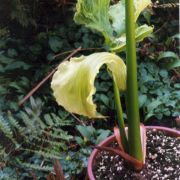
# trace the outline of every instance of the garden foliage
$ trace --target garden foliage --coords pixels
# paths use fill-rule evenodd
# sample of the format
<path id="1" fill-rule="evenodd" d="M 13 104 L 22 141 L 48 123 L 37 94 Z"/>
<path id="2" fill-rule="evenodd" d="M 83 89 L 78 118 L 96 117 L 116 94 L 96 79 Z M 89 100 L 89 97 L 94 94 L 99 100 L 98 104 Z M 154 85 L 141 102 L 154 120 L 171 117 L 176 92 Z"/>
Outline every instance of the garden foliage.
<path id="1" fill-rule="evenodd" d="M 5 1 L 1 0 L 0 13 L 1 11 L 0 24 L 0 122 L 0 168 L 0 179 L 26 179 L 32 176 L 31 171 L 39 178 L 44 177 L 53 169 L 53 159 L 58 157 L 65 172 L 66 177 L 69 178 L 75 175 L 79 179 L 83 174 L 83 170 L 87 163 L 87 158 L 91 150 L 89 145 L 93 145 L 101 140 L 110 134 L 110 132 L 102 129 L 108 129 L 113 122 L 109 119 L 105 124 L 100 121 L 95 123 L 92 121 L 88 123 L 83 119 L 83 124 L 81 120 L 83 118 L 79 116 L 77 121 L 74 121 L 74 117 L 58 107 L 54 102 L 49 82 L 43 85 L 34 95 L 34 99 L 28 100 L 23 107 L 18 107 L 18 102 L 50 71 L 57 65 L 58 65 L 67 54 L 54 58 L 55 54 L 74 49 L 80 46 L 84 48 L 99 48 L 103 42 L 103 37 L 99 34 L 84 27 L 75 25 L 72 19 L 73 10 L 72 6 L 66 6 L 63 10 L 61 1 L 32 1 L 23 1 L 13 0 L 7 2 L 15 3 L 13 6 Z M 178 45 L 179 41 L 178 26 L 178 9 L 175 5 L 168 8 L 154 8 L 145 10 L 137 22 L 140 28 L 142 23 L 153 24 L 155 33 L 138 45 L 138 70 L 139 92 L 139 101 L 141 109 L 142 120 L 149 124 L 162 124 L 166 126 L 174 126 L 176 117 L 180 115 L 179 105 L 180 101 L 179 69 L 174 67 L 173 63 L 178 64 L 179 60 L 179 50 Z M 95 80 L 96 94 L 93 101 L 97 104 L 97 111 L 106 116 L 110 116 L 114 118 L 113 92 L 109 74 L 104 71 L 102 67 Z M 119 39 L 124 41 L 123 36 L 113 33 L 113 38 L 122 37 Z M 114 44 L 118 51 L 121 50 L 119 42 Z M 167 0 L 171 4 L 178 2 L 175 0 Z M 83 51 L 86 56 L 93 51 Z M 166 67 L 167 63 L 172 63 L 171 68 Z M 116 29 L 116 22 L 111 28 Z M 25 13 L 28 15 L 17 15 L 21 13 Z M 92 125 L 96 128 L 95 134 Z M 159 2 L 163 6 L 163 0 Z M 124 30 L 118 30 L 120 34 Z M 120 56 L 124 56 L 123 51 Z M 21 10 L 18 6 L 22 6 Z M 108 17 L 110 21 L 112 17 Z"/>

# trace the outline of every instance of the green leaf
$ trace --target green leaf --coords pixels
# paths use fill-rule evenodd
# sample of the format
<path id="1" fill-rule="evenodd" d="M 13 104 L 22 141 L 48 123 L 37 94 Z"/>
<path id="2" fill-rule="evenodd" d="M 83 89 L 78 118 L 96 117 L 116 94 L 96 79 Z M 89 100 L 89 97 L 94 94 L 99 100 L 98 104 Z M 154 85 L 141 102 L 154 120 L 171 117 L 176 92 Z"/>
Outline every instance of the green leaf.
<path id="1" fill-rule="evenodd" d="M 97 144 L 98 144 L 102 141 L 109 136 L 110 132 L 109 130 L 99 130 L 100 134 L 97 138 L 96 143 Z"/>
<path id="2" fill-rule="evenodd" d="M 151 0 L 134 0 L 135 15 L 135 21 L 136 21 L 140 14 L 151 2 Z"/>
<path id="3" fill-rule="evenodd" d="M 139 97 L 139 107 L 141 108 L 145 103 L 147 99 L 147 96 L 143 94 L 142 93 Z"/>
<path id="4" fill-rule="evenodd" d="M 122 0 L 117 3 L 117 4 L 110 6 L 109 10 L 110 18 L 111 22 L 112 20 L 112 25 L 113 29 L 117 34 L 117 36 L 120 36 L 125 33 L 125 0 Z M 150 0 L 134 0 L 134 5 L 135 11 L 134 10 L 135 17 L 135 21 L 134 19 L 135 23 L 140 14 L 151 2 Z"/>
<path id="5" fill-rule="evenodd" d="M 49 53 L 47 56 L 47 60 L 51 61 L 55 59 L 54 56 L 56 56 L 52 53 Z"/>
<path id="6" fill-rule="evenodd" d="M 124 48 L 126 43 L 124 42 L 125 32 L 125 1 L 123 0 L 119 1 L 117 4 L 110 6 L 110 0 L 78 0 L 77 4 L 76 5 L 76 12 L 74 18 L 74 19 L 76 23 L 85 25 L 85 26 L 98 31 L 101 32 L 105 39 L 106 44 L 112 46 L 115 40 L 118 37 L 119 45 L 118 49 L 123 48 Z M 134 1 L 135 13 L 135 22 L 140 14 L 151 2 L 150 0 L 136 0 Z M 122 44 L 121 42 L 122 38 L 123 40 Z M 143 39 L 142 37 L 141 40 Z"/>
<path id="7" fill-rule="evenodd" d="M 161 77 L 166 78 L 168 77 L 168 73 L 167 70 L 161 69 L 159 73 Z"/>
<path id="8" fill-rule="evenodd" d="M 135 32 L 135 36 L 136 42 L 140 42 L 141 41 L 150 34 L 152 33 L 153 29 L 153 27 L 149 26 L 145 24 L 146 25 L 143 25 L 139 27 L 136 28 Z M 124 34 L 120 37 L 115 39 L 115 44 L 113 48 L 111 48 L 111 51 L 118 52 L 123 51 L 125 49 L 126 45 L 126 34 Z"/>
<path id="9" fill-rule="evenodd" d="M 108 69 L 116 80 L 119 90 L 126 90 L 126 67 L 124 63 L 121 58 L 114 54 L 105 52 L 95 53 L 88 56 L 82 56 L 78 58 L 71 58 L 70 62 L 67 61 L 60 64 L 52 79 L 51 86 L 53 90 L 54 95 L 58 104 L 64 107 L 67 111 L 71 112 L 90 117 L 90 118 L 94 117 L 103 117 L 97 114 L 96 110 L 96 106 L 93 102 L 93 98 L 92 98 L 96 91 L 94 84 L 95 78 L 98 73 L 101 66 L 106 64 Z"/>
<path id="10" fill-rule="evenodd" d="M 12 63 L 7 65 L 5 68 L 5 70 L 9 70 L 22 69 L 26 70 L 30 68 L 32 66 L 30 65 L 29 65 L 23 62 L 19 61 L 14 61 L 16 62 L 12 62 Z"/>
<path id="11" fill-rule="evenodd" d="M 171 37 L 174 38 L 180 39 L 180 33 L 176 34 L 173 36 Z"/>
<path id="12" fill-rule="evenodd" d="M 5 55 L 1 54 L 0 55 L 0 59 L 2 64 L 7 64 L 7 65 L 12 63 L 14 60 L 13 58 L 6 57 Z"/>
<path id="13" fill-rule="evenodd" d="M 159 57 L 158 55 L 158 61 L 165 58 L 169 58 L 178 59 L 178 57 L 176 53 L 170 51 L 167 51 L 165 52 L 160 53 Z"/>
<path id="14" fill-rule="evenodd" d="M 84 142 L 82 138 L 77 136 L 75 138 L 76 141 L 80 146 L 83 145 Z"/>
<path id="15" fill-rule="evenodd" d="M 145 9 L 142 13 L 148 24 L 150 24 L 151 18 L 151 14 L 152 16 L 153 12 L 150 12 L 153 10 Z"/>
<path id="16" fill-rule="evenodd" d="M 100 32 L 104 35 L 104 36 L 107 41 L 111 36 L 112 38 L 112 30 L 111 25 L 109 21 L 109 13 L 108 15 L 110 0 L 78 0 L 77 4 L 76 5 L 76 12 L 74 18 L 75 22 L 78 24 L 82 24 L 89 28 L 94 29 Z"/>
<path id="17" fill-rule="evenodd" d="M 8 51 L 8 56 L 10 57 L 14 57 L 18 55 L 17 51 L 14 49 L 9 48 Z"/>
<path id="18" fill-rule="evenodd" d="M 56 37 L 49 37 L 49 43 L 50 47 L 55 53 L 61 50 L 63 44 L 60 38 Z"/>
<path id="19" fill-rule="evenodd" d="M 91 132 L 87 131 L 87 128 L 88 127 L 79 125 L 77 126 L 76 127 L 83 137 L 85 137 L 89 140 L 91 137 Z"/>
<path id="20" fill-rule="evenodd" d="M 30 49 L 33 54 L 36 55 L 40 54 L 42 50 L 42 48 L 40 44 L 35 44 L 31 46 Z"/>
<path id="21" fill-rule="evenodd" d="M 100 100 L 105 104 L 103 105 L 109 106 L 109 100 L 108 96 L 104 95 L 105 94 L 100 94 Z"/>
<path id="22" fill-rule="evenodd" d="M 126 1 L 122 0 L 117 3 L 117 4 L 110 6 L 109 10 L 110 18 L 112 22 L 112 26 L 114 31 L 116 32 L 117 36 L 119 36 L 125 32 L 125 2 Z"/>
<path id="23" fill-rule="evenodd" d="M 180 67 L 180 60 L 177 54 L 173 52 L 169 51 L 165 51 L 167 52 L 163 52 L 159 55 L 158 60 L 159 62 L 160 60 L 162 64 L 163 62 L 163 67 L 169 70 L 175 68 Z M 162 62 L 163 59 L 164 59 L 166 60 Z"/>
<path id="24" fill-rule="evenodd" d="M 153 27 L 149 26 L 145 24 L 141 26 L 137 28 L 136 27 L 135 34 L 136 42 L 140 42 L 141 41 L 146 37 L 153 32 Z"/>
<path id="25" fill-rule="evenodd" d="M 147 121 L 147 120 L 155 115 L 153 112 L 151 112 L 146 115 L 144 120 Z"/>
<path id="26" fill-rule="evenodd" d="M 161 104 L 163 103 L 158 99 L 153 101 L 149 104 L 148 103 L 147 110 L 148 108 L 148 112 L 150 112 L 154 110 L 156 108 Z"/>
<path id="27" fill-rule="evenodd" d="M 180 59 L 177 59 L 171 62 L 166 63 L 164 67 L 168 69 L 169 70 L 179 67 L 180 67 Z"/>

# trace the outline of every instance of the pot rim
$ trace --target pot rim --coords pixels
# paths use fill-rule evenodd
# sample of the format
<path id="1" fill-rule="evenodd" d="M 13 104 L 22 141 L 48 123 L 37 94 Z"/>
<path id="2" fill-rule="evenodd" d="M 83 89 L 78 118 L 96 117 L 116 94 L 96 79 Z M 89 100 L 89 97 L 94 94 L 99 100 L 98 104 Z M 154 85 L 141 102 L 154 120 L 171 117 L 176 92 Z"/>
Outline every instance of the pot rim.
<path id="1" fill-rule="evenodd" d="M 94 149 L 91 154 L 88 160 L 87 174 L 89 179 L 90 180 L 95 180 L 95 178 L 93 174 L 92 167 L 93 163 L 95 159 L 95 157 L 97 154 L 99 150 L 95 149 Z M 159 126 L 145 126 L 147 130 L 148 129 L 154 129 L 167 132 L 168 133 L 172 135 L 170 136 L 180 137 L 180 131 L 178 130 L 177 130 L 170 128 Z M 109 144 L 109 141 L 113 140 L 115 136 L 113 135 L 110 136 L 101 142 L 98 146 L 107 146 L 105 145 Z"/>

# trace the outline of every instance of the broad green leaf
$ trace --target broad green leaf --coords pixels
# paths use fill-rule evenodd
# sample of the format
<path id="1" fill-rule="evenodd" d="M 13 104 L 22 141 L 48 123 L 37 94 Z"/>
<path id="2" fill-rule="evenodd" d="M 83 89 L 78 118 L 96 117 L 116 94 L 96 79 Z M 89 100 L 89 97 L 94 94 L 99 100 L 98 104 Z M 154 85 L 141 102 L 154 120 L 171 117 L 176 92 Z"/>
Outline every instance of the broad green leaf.
<path id="1" fill-rule="evenodd" d="M 141 41 L 150 34 L 152 33 L 153 29 L 153 27 L 149 26 L 145 24 L 146 25 L 143 25 L 139 27 L 136 28 L 135 33 L 136 42 L 140 42 Z M 126 36 L 124 33 L 122 36 L 116 39 L 115 40 L 115 47 L 111 48 L 111 51 L 118 52 L 123 51 L 125 49 L 126 45 Z"/>
<path id="2" fill-rule="evenodd" d="M 117 36 L 120 36 L 125 33 L 125 0 L 122 0 L 117 3 L 117 4 L 110 6 L 109 11 L 110 18 L 112 22 L 112 26 L 114 31 L 116 32 Z M 134 13 L 135 17 L 134 21 L 135 23 L 140 14 L 151 2 L 150 0 L 134 0 Z"/>
<path id="3" fill-rule="evenodd" d="M 94 87 L 94 83 L 96 75 L 98 74 L 99 70 L 102 65 L 106 64 L 108 69 L 112 74 L 116 81 L 120 90 L 126 90 L 126 67 L 123 61 L 116 55 L 111 53 L 103 52 L 100 53 L 95 53 L 88 56 L 82 56 L 78 58 L 71 58 L 70 62 L 66 61 L 59 65 L 58 69 L 55 73 L 52 80 L 51 84 L 52 90 L 53 88 L 55 98 L 59 105 L 63 106 L 67 111 L 87 116 L 91 118 L 96 117 L 103 117 L 96 112 L 96 106 L 93 102 L 93 96 L 96 92 L 96 88 Z"/>
<path id="4" fill-rule="evenodd" d="M 120 2 L 114 5 L 110 6 L 109 11 L 110 18 L 112 22 L 112 26 L 114 31 L 116 32 L 117 36 L 119 36 L 125 32 L 125 2 L 124 0 L 120 0 L 122 1 L 118 1 Z"/>
<path id="5" fill-rule="evenodd" d="M 125 43 L 121 43 L 121 38 L 122 39 L 124 39 L 125 33 L 125 0 L 120 0 L 117 4 L 113 5 L 110 6 L 110 0 L 78 0 L 77 4 L 76 5 L 76 12 L 74 18 L 75 22 L 79 24 L 82 24 L 89 28 L 94 29 L 102 33 L 105 38 L 105 43 L 111 46 L 114 42 L 114 41 L 120 41 L 120 42 L 118 42 L 118 49 L 122 49 L 125 47 Z M 135 21 L 134 19 L 135 23 L 139 15 L 151 2 L 150 0 L 135 0 L 134 2 L 135 16 Z M 116 39 L 118 36 L 118 40 Z"/>
<path id="6" fill-rule="evenodd" d="M 145 24 L 141 26 L 137 28 L 136 27 L 135 34 L 136 42 L 140 42 L 141 41 L 146 37 L 153 32 L 153 27 L 149 26 Z"/>
<path id="7" fill-rule="evenodd" d="M 78 24 L 82 24 L 89 28 L 94 29 L 100 32 L 104 35 L 105 39 L 107 40 L 111 37 L 113 32 L 112 31 L 111 25 L 109 21 L 109 13 L 108 15 L 110 0 L 78 0 L 77 4 L 76 5 L 76 12 L 74 18 L 75 22 Z"/>

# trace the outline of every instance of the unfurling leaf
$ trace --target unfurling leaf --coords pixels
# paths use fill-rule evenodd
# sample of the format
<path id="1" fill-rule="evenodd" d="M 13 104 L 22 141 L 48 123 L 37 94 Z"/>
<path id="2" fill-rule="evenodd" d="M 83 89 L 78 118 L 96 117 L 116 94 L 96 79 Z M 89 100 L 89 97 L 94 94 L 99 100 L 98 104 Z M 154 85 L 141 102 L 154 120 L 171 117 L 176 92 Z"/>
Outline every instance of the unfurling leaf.
<path id="1" fill-rule="evenodd" d="M 126 67 L 124 63 L 121 58 L 114 54 L 105 52 L 100 53 L 95 53 L 88 56 L 82 56 L 78 58 L 70 58 L 70 62 L 66 61 L 59 65 L 58 69 L 55 73 L 52 80 L 51 84 L 52 90 L 53 88 L 55 98 L 59 105 L 63 106 L 67 111 L 75 113 L 93 118 L 98 117 L 103 117 L 96 112 L 96 106 L 93 102 L 93 96 L 95 93 L 96 89 L 94 85 L 95 78 L 98 73 L 101 66 L 106 64 L 108 69 L 112 74 L 113 78 L 115 78 L 118 86 L 119 90 L 126 90 Z"/>
<path id="2" fill-rule="evenodd" d="M 109 21 L 109 13 L 108 15 L 110 0 L 78 0 L 77 4 L 76 5 L 76 12 L 74 18 L 75 22 L 78 24 L 82 24 L 89 28 L 94 29 L 102 33 L 107 41 L 112 35 L 113 34 L 110 22 Z"/>
<path id="3" fill-rule="evenodd" d="M 140 14 L 151 2 L 151 0 L 134 0 L 135 15 L 135 21 L 136 21 Z"/>
<path id="4" fill-rule="evenodd" d="M 141 26 L 136 28 L 135 32 L 135 36 L 136 42 L 140 42 L 141 41 L 150 34 L 152 33 L 153 29 L 153 27 L 149 26 L 145 24 Z M 124 34 L 122 35 L 120 35 L 122 36 L 116 39 L 115 39 L 114 43 L 115 41 L 115 47 L 111 48 L 111 51 L 115 52 L 119 52 L 124 50 L 126 46 L 126 35 Z"/>
<path id="5" fill-rule="evenodd" d="M 117 4 L 113 5 L 110 6 L 110 0 L 78 0 L 76 7 L 76 12 L 74 18 L 74 19 L 77 24 L 81 24 L 85 25 L 85 26 L 98 31 L 101 32 L 104 37 L 107 44 L 111 45 L 114 41 L 117 38 L 121 38 L 125 32 L 125 1 L 123 0 L 119 1 Z M 152 2 L 149 0 L 135 0 L 134 3 L 135 23 L 140 13 Z M 114 37 L 114 31 L 116 35 Z"/>

